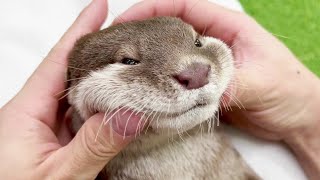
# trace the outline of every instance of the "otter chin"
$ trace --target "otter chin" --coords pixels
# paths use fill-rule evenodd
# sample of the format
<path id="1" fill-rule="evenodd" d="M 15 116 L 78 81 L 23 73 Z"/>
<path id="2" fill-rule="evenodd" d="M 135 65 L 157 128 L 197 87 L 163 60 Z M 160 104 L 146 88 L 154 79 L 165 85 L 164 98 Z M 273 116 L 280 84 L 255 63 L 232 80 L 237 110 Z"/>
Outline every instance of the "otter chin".
<path id="1" fill-rule="evenodd" d="M 158 17 L 141 21 L 136 21 L 115 25 L 103 30 L 85 36 L 78 40 L 69 56 L 69 67 L 68 71 L 69 87 L 68 100 L 75 110 L 73 116 L 73 128 L 76 132 L 88 118 L 97 112 L 105 112 L 107 117 L 117 110 L 127 114 L 128 118 L 133 115 L 135 120 L 140 121 L 148 126 L 142 134 L 131 143 L 102 170 L 102 174 L 112 179 L 259 179 L 230 145 L 221 128 L 215 127 L 215 131 L 202 131 L 203 127 L 212 130 L 222 95 L 226 90 L 232 78 L 234 69 L 232 51 L 225 43 L 212 37 L 203 36 L 196 32 L 192 26 L 177 18 L 169 17 Z M 119 124 L 119 128 L 130 126 L 130 122 L 123 124 Z"/>

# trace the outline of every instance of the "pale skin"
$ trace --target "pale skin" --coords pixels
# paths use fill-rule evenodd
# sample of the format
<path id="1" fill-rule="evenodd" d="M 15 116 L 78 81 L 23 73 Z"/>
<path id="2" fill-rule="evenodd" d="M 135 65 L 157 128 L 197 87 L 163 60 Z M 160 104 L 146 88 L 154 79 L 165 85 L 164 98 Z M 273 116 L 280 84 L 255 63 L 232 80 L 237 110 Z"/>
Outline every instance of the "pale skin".
<path id="1" fill-rule="evenodd" d="M 286 143 L 293 151 L 310 179 L 320 179 L 320 144 L 318 140 L 320 124 L 320 84 L 319 79 L 300 63 L 294 55 L 279 41 L 265 30 L 252 19 L 246 15 L 225 9 L 206 1 L 186 0 L 173 0 L 155 1 L 149 0 L 140 2 L 126 11 L 115 23 L 125 21 L 146 19 L 155 16 L 175 15 L 190 23 L 201 33 L 221 39 L 232 47 L 237 67 L 235 75 L 235 82 L 228 91 L 226 97 L 233 110 L 224 112 L 224 118 L 236 126 L 259 137 Z M 85 34 L 99 30 L 106 17 L 107 11 L 107 2 L 103 0 L 94 0 L 80 15 L 75 22 L 48 55 L 29 79 L 21 91 L 7 104 L 0 111 L 0 142 L 4 145 L 0 150 L 0 176 L 4 179 L 94 179 L 105 164 L 121 150 L 134 136 L 123 138 L 117 129 L 113 129 L 109 126 L 104 126 L 99 139 L 94 141 L 96 131 L 104 116 L 100 114 L 95 115 L 89 119 L 72 140 L 66 124 L 66 106 L 54 95 L 64 90 L 65 73 L 67 68 L 66 62 L 68 53 L 77 39 Z M 114 142 L 110 142 L 110 130 L 113 137 Z M 59 66 L 51 61 L 62 63 Z M 244 108 L 236 107 L 241 103 Z"/>

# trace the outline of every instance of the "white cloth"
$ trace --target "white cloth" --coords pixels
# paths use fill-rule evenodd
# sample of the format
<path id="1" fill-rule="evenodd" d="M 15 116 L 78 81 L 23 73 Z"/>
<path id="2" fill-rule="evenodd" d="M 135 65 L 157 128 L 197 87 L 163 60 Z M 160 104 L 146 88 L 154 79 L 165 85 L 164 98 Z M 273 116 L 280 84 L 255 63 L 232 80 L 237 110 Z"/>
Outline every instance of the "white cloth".
<path id="1" fill-rule="evenodd" d="M 0 1 L 0 83 L 0 107 L 3 105 L 17 93 L 24 83 L 51 48 L 74 20 L 80 11 L 89 1 L 87 0 L 57 0 L 53 1 L 33 0 L 24 1 L 18 0 L 11 0 L 9 1 Z M 271 180 L 284 180 L 288 179 L 293 180 L 301 180 L 306 179 L 301 169 L 289 151 L 282 146 L 274 143 L 261 141 L 243 134 L 235 130 L 229 130 L 228 133 L 231 134 L 232 141 L 236 147 L 247 161 L 264 179 Z M 109 18 L 104 27 L 106 27 L 116 15 L 118 15 L 138 0 L 110 0 L 110 8 L 112 13 L 109 14 Z M 242 11 L 241 5 L 235 0 L 211 0 L 225 6 Z"/>

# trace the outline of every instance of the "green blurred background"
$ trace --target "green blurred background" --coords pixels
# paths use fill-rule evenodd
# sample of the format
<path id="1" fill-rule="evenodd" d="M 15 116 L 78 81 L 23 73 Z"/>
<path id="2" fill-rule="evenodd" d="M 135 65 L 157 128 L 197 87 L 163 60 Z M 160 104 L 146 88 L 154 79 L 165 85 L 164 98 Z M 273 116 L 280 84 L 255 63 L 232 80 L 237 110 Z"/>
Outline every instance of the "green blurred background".
<path id="1" fill-rule="evenodd" d="M 240 1 L 247 13 L 254 17 L 255 19 L 272 33 L 278 35 L 285 36 L 283 37 L 277 37 L 286 44 L 305 65 L 320 77 L 320 0 L 240 0 Z"/>

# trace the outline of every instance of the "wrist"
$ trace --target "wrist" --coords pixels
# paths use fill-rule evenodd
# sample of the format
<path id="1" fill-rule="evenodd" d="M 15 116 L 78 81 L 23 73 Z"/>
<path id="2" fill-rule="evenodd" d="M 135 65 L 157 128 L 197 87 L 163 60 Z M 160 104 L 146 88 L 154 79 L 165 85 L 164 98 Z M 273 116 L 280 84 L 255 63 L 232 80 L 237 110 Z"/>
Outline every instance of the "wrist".
<path id="1" fill-rule="evenodd" d="M 320 179 L 320 139 L 319 141 L 320 135 L 320 109 L 319 111 L 320 103 L 320 82 L 318 78 L 317 80 L 311 89 L 314 90 L 312 98 L 304 100 L 306 101 L 310 101 L 309 106 L 305 108 L 305 115 L 300 121 L 307 123 L 302 123 L 303 125 L 295 130 L 288 136 L 284 138 L 284 142 L 288 145 L 295 155 L 305 171 L 309 179 Z"/>
<path id="2" fill-rule="evenodd" d="M 319 96 L 317 98 L 313 99 L 315 103 L 312 104 L 312 107 L 308 108 L 306 108 L 305 113 L 306 115 L 303 117 L 301 117 L 300 121 L 305 122 L 300 124 L 300 127 L 298 127 L 294 130 L 293 131 L 288 133 L 288 134 L 289 135 L 284 138 L 284 142 L 290 146 L 292 148 L 298 148 L 304 146 L 308 147 L 316 145 L 320 147 L 320 140 L 319 142 L 320 134 L 320 110 L 318 109 L 320 106 L 320 90 L 317 96 Z"/>
<path id="3" fill-rule="evenodd" d="M 318 125 L 312 128 L 303 130 L 298 133 L 293 137 L 285 140 L 285 142 L 289 147 L 295 155 L 298 161 L 299 162 L 308 178 L 308 179 L 313 180 L 320 179 L 320 158 L 319 160 L 320 152 L 320 143 L 319 139 L 320 135 L 320 123 L 318 123 Z"/>
<path id="4" fill-rule="evenodd" d="M 292 106 L 296 104 L 296 108 L 288 110 L 292 117 L 296 123 L 291 127 L 292 129 L 288 131 L 286 136 L 284 136 L 284 141 L 295 141 L 295 139 L 305 138 L 306 137 L 315 136 L 320 134 L 320 109 L 319 111 L 320 103 L 320 79 L 310 72 L 303 78 L 301 78 L 300 84 L 298 81 L 299 86 L 295 90 L 291 96 L 292 101 L 291 102 Z"/>
<path id="5" fill-rule="evenodd" d="M 294 150 L 296 149 L 307 148 L 319 148 L 319 155 L 320 153 L 320 140 L 319 142 L 320 134 L 320 118 L 316 123 L 302 128 L 293 132 L 290 136 L 285 138 L 284 141 L 287 145 Z"/>

